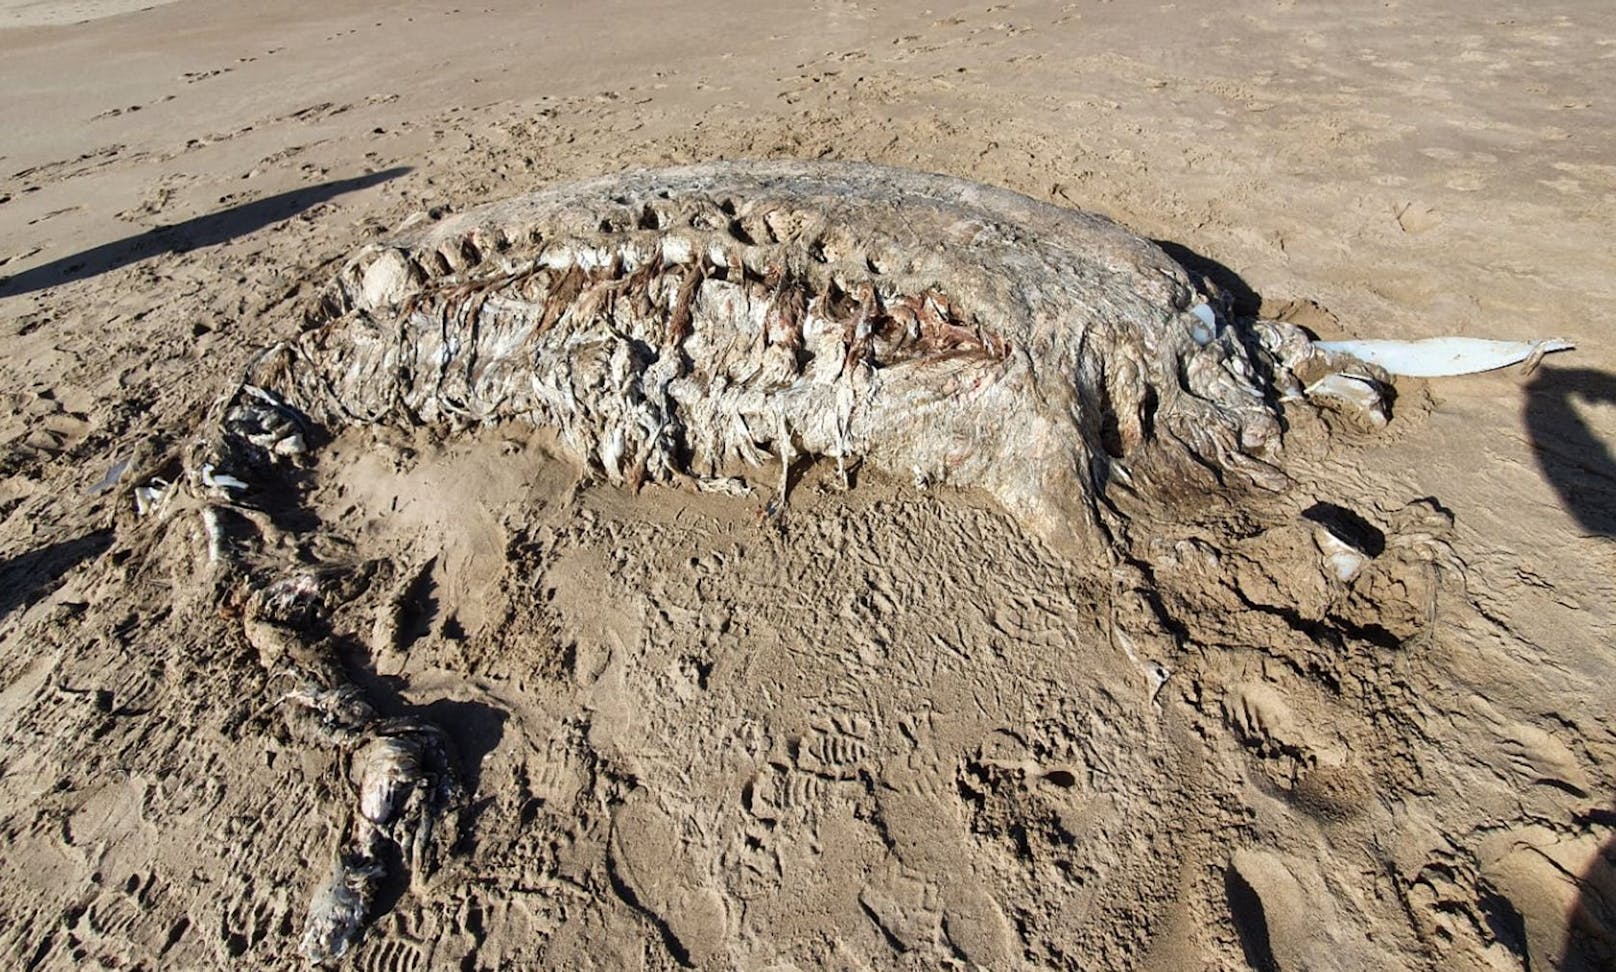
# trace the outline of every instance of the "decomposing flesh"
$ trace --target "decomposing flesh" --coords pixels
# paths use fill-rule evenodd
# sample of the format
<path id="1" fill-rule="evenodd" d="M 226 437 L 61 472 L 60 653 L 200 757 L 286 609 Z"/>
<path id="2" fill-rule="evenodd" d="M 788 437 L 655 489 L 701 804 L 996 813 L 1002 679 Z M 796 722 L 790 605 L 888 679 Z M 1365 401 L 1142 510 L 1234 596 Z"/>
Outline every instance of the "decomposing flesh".
<path id="1" fill-rule="evenodd" d="M 352 424 L 437 425 L 447 430 L 518 422 L 553 429 L 562 450 L 598 475 L 634 488 L 654 482 L 742 494 L 758 471 L 778 481 L 770 509 L 781 509 L 793 462 L 804 457 L 835 461 L 846 482 L 857 467 L 984 490 L 1038 534 L 1080 553 L 1109 549 L 1124 522 L 1119 497 L 1168 504 L 1251 487 L 1280 488 L 1278 402 L 1319 388 L 1361 410 L 1379 410 L 1383 371 L 1368 365 L 1330 386 L 1329 365 L 1287 324 L 1233 327 L 1215 291 L 1153 245 L 1105 219 L 954 179 L 853 164 L 725 163 L 619 176 L 553 189 L 423 224 L 360 251 L 323 292 L 298 339 L 264 350 L 220 408 L 189 461 L 189 488 L 210 501 L 204 512 L 212 560 L 247 574 L 220 519 L 235 514 L 272 531 L 251 498 L 335 429 Z M 430 867 L 434 823 L 456 796 L 441 732 L 420 719 L 382 718 L 347 677 L 315 621 L 322 592 L 316 573 L 251 578 L 245 630 L 267 668 L 289 680 L 285 713 L 295 730 L 346 753 L 355 797 L 330 879 L 312 903 L 303 948 L 317 962 L 341 956 L 360 933 L 391 844 L 416 876 Z"/>
<path id="2" fill-rule="evenodd" d="M 1095 502 L 1110 482 L 1160 494 L 1245 483 L 1274 487 L 1284 480 L 1270 464 L 1280 428 L 1245 344 L 1201 285 L 1157 247 L 1105 219 L 958 180 L 860 164 L 755 163 L 711 165 L 623 176 L 554 189 L 445 219 L 362 251 L 338 275 L 301 339 L 264 354 L 247 381 L 321 426 L 366 423 L 474 425 L 516 420 L 555 429 L 570 456 L 616 482 L 722 486 L 749 470 L 813 456 L 986 491 L 1043 535 L 1084 545 L 1096 540 Z M 265 402 L 248 397 L 234 419 L 273 452 L 301 449 L 302 437 L 261 438 Z"/>

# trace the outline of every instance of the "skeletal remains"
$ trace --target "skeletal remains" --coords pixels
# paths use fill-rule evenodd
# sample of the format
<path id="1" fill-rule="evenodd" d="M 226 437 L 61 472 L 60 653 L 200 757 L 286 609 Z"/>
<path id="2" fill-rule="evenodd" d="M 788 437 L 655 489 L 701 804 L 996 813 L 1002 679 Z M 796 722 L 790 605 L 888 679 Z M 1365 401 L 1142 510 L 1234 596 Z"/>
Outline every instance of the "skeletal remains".
<path id="1" fill-rule="evenodd" d="M 1296 397 L 1348 412 L 1369 427 L 1384 424 L 1388 372 L 1277 321 L 1236 326 L 1215 289 L 1147 242 L 1106 219 L 955 179 L 866 165 L 773 162 L 713 164 L 621 175 L 544 191 L 412 227 L 353 256 L 324 291 L 299 338 L 258 354 L 190 454 L 182 487 L 202 498 L 212 560 L 254 588 L 245 610 L 246 634 L 270 670 L 291 680 L 283 709 L 297 731 L 348 753 L 356 800 L 332 876 L 311 907 L 303 948 L 315 963 L 343 956 L 359 933 L 393 847 L 417 877 L 429 868 L 435 825 L 457 794 L 441 731 L 420 720 L 380 718 L 316 632 L 322 585 L 309 572 L 276 578 L 241 554 L 242 523 L 273 530 L 254 495 L 302 464 L 326 434 L 351 424 L 437 425 L 449 430 L 516 421 L 553 429 L 572 460 L 613 482 L 750 493 L 749 473 L 767 465 L 778 478 L 768 509 L 778 514 L 798 458 L 832 459 L 846 483 L 858 467 L 984 490 L 1038 534 L 1080 554 L 1108 550 L 1127 521 L 1122 509 L 1248 489 L 1281 489 L 1279 401 Z M 161 502 L 166 483 L 139 485 L 142 508 Z"/>

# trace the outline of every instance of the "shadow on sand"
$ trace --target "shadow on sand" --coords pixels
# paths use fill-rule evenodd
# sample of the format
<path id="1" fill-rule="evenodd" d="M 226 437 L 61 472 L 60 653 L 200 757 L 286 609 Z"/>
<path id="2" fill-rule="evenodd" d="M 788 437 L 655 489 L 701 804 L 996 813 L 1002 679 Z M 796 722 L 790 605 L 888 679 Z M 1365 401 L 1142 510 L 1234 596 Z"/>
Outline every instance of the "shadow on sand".
<path id="1" fill-rule="evenodd" d="M 91 277 L 164 253 L 179 253 L 236 239 L 343 194 L 372 186 L 408 173 L 410 167 L 397 167 L 378 172 L 285 192 L 168 226 L 160 226 L 142 233 L 70 255 L 0 280 L 0 297 L 16 296 Z"/>
<path id="2" fill-rule="evenodd" d="M 1168 240 L 1153 240 L 1171 259 L 1182 267 L 1194 278 L 1200 278 L 1212 284 L 1228 298 L 1231 309 L 1236 317 L 1253 317 L 1258 314 L 1263 300 L 1237 273 L 1222 263 L 1196 252 L 1181 244 Z"/>
<path id="3" fill-rule="evenodd" d="M 1616 537 L 1616 457 L 1611 448 L 1612 429 L 1603 436 L 1591 427 L 1578 406 L 1616 405 L 1616 375 L 1593 369 L 1572 369 L 1543 367 L 1526 388 L 1524 420 L 1540 469 L 1580 527 L 1592 535 Z"/>
<path id="4" fill-rule="evenodd" d="M 112 531 L 97 531 L 72 540 L 58 542 L 20 555 L 0 563 L 0 618 L 40 596 L 76 566 L 105 552 L 112 544 Z"/>
<path id="5" fill-rule="evenodd" d="M 1561 951 L 1560 969 L 1564 972 L 1602 972 L 1616 968 L 1616 837 L 1605 842 L 1585 873 L 1579 876 L 1579 896 L 1568 918 L 1567 936 Z M 1609 810 L 1595 811 L 1590 822 L 1616 827 L 1616 805 Z"/>

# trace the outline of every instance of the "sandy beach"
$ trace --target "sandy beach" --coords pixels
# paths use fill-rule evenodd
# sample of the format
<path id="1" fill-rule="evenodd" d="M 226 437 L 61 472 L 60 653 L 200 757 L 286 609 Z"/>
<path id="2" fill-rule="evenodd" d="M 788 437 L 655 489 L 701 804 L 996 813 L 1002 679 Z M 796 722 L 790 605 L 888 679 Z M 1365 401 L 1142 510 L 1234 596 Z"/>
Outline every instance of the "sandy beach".
<path id="1" fill-rule="evenodd" d="M 354 252 L 402 230 L 572 180 L 643 168 L 745 158 L 871 162 L 962 178 L 1109 217 L 1224 288 L 1236 317 L 1284 319 L 1325 340 L 1459 336 L 1574 343 L 1532 369 L 1398 382 L 1389 426 L 1369 433 L 1296 405 L 1285 410 L 1284 491 L 1200 515 L 1165 515 L 1113 561 L 1080 562 L 982 493 L 870 474 L 845 492 L 825 462 L 806 468 L 783 519 L 768 507 L 774 472 L 746 497 L 615 486 L 565 458 L 533 428 L 333 430 L 298 485 L 308 522 L 265 527 L 266 555 L 343 580 L 328 597 L 333 651 L 379 714 L 440 726 L 460 787 L 435 871 L 385 880 L 343 965 L 389 972 L 423 969 L 1611 969 L 1616 963 L 1616 9 L 1607 3 L 1342 2 L 885 4 L 515 3 L 0 0 L 0 860 L 0 953 L 9 968 L 301 968 L 305 918 L 354 804 L 352 754 L 305 744 L 278 714 L 289 693 L 251 637 L 251 598 L 208 574 L 201 520 L 184 512 L 137 515 L 131 481 L 97 490 L 110 469 L 182 454 L 260 348 L 303 335 L 309 306 Z M 1321 522 L 1358 530 L 1370 567 L 1348 585 L 1321 573 Z"/>

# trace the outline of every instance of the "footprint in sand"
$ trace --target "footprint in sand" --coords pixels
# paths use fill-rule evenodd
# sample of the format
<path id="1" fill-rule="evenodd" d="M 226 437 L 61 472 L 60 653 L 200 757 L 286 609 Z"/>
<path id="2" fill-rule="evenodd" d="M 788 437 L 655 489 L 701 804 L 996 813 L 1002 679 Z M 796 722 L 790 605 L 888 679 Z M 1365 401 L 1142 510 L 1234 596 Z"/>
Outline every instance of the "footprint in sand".
<path id="1" fill-rule="evenodd" d="M 706 967 L 721 956 L 728 936 L 728 913 L 722 896 L 702 880 L 674 818 L 648 790 L 640 789 L 631 794 L 614 815 L 608 861 L 613 887 L 625 902 L 642 913 L 657 927 L 670 951 L 683 966 Z"/>

